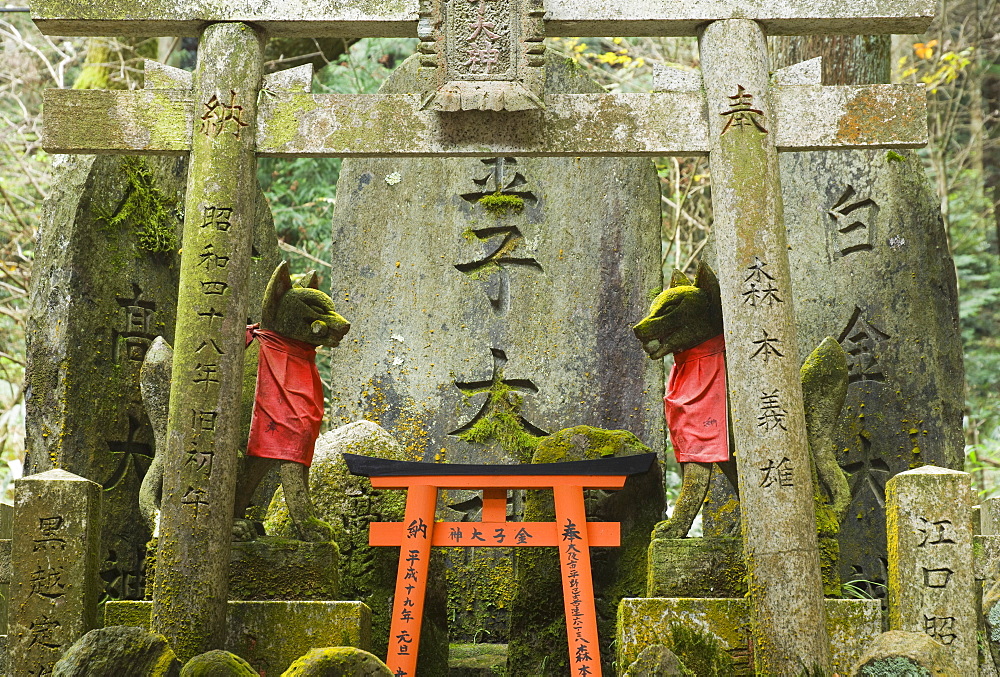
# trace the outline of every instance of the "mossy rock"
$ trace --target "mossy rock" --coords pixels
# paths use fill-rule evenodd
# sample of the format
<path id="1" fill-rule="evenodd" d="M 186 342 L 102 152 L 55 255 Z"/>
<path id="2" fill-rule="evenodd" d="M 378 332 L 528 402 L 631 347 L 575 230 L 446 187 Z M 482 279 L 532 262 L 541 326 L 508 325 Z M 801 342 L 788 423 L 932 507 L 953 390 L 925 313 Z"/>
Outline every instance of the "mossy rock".
<path id="1" fill-rule="evenodd" d="M 52 673 L 53 677 L 120 677 L 124 675 L 141 675 L 145 677 L 180 677 L 181 664 L 163 636 L 141 628 L 122 626 L 112 626 L 88 632 L 71 646 L 54 666 Z"/>
<path id="2" fill-rule="evenodd" d="M 372 421 L 357 421 L 323 434 L 317 441 L 309 476 L 310 494 L 318 516 L 334 528 L 334 540 L 340 549 L 339 598 L 364 602 L 372 611 L 371 649 L 377 655 L 386 655 L 398 558 L 398 549 L 368 546 L 369 523 L 374 522 L 398 522 L 403 520 L 405 509 L 405 491 L 373 490 L 368 479 L 350 474 L 342 457 L 343 452 L 393 460 L 411 460 L 392 436 Z M 447 595 L 443 578 L 443 553 L 438 549 L 432 552 L 418 667 L 421 674 L 447 674 L 448 653 Z M 296 538 L 280 487 L 272 500 L 264 525 L 270 537 Z"/>
<path id="3" fill-rule="evenodd" d="M 259 677 L 258 672 L 253 669 L 251 665 L 238 656 L 227 651 L 219 650 L 214 650 L 194 657 L 185 664 L 180 673 L 180 677 Z"/>
<path id="4" fill-rule="evenodd" d="M 872 642 L 855 664 L 850 673 L 858 677 L 955 677 L 961 674 L 952 657 L 950 649 L 923 632 L 897 631 L 884 632 Z"/>
<path id="5" fill-rule="evenodd" d="M 677 656 L 665 646 L 661 644 L 656 644 L 648 647 L 641 652 L 638 657 L 626 670 L 623 677 L 648 677 L 654 675 L 658 677 L 695 677 L 695 673 L 688 670 Z"/>
<path id="6" fill-rule="evenodd" d="M 643 597 L 646 591 L 647 552 L 653 527 L 662 518 L 665 503 L 660 465 L 656 463 L 648 472 L 630 477 L 621 491 L 586 491 L 585 501 L 589 519 L 621 522 L 621 546 L 617 548 L 592 548 L 591 555 L 603 670 L 611 674 L 612 647 L 618 603 L 623 597 Z M 551 548 L 525 548 L 516 550 L 517 589 L 512 605 L 508 668 L 509 675 L 563 675 L 569 671 L 561 579 L 557 551 Z M 586 426 L 576 426 L 552 434 L 540 442 L 533 458 L 534 463 L 563 462 L 650 453 L 649 449 L 630 432 L 618 430 L 607 430 Z M 525 503 L 525 521 L 554 522 L 555 510 L 551 491 L 528 491 Z"/>
<path id="7" fill-rule="evenodd" d="M 330 647 L 313 649 L 297 660 L 283 673 L 281 677 L 392 677 L 392 673 L 386 665 L 374 655 L 366 651 L 352 647 Z"/>

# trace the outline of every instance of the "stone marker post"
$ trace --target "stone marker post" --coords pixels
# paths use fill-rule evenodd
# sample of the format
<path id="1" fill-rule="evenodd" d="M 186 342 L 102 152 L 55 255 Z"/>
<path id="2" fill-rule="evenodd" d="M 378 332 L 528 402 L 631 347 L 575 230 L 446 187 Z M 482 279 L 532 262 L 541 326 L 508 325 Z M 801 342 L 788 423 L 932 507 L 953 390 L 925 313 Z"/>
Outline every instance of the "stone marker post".
<path id="1" fill-rule="evenodd" d="M 255 29 L 239 22 L 209 25 L 201 36 L 193 94 L 199 105 L 194 122 L 186 198 L 183 244 L 169 414 L 158 564 L 154 589 L 153 629 L 166 636 L 182 660 L 223 645 L 225 639 L 229 557 L 238 453 L 239 418 L 256 177 L 254 148 L 257 99 L 262 79 L 262 35 Z"/>
<path id="2" fill-rule="evenodd" d="M 777 156 L 772 128 L 785 121 L 776 120 L 768 94 L 769 69 L 765 34 L 758 23 L 747 20 L 728 20 L 711 23 L 699 38 L 703 80 L 708 104 L 715 231 L 718 243 L 732 423 L 737 452 L 745 548 L 758 667 L 777 674 L 792 674 L 817 665 L 829 669 L 830 656 L 815 521 L 811 468 L 802 399 Z M 776 406 L 786 414 L 781 425 L 760 425 L 763 408 Z"/>
<path id="3" fill-rule="evenodd" d="M 12 557 L 13 578 L 12 582 L 9 627 L 10 674 L 14 677 L 25 677 L 50 674 L 52 667 L 70 645 L 88 631 L 97 627 L 97 605 L 101 588 L 99 579 L 102 489 L 100 485 L 60 469 L 53 470 L 16 480 Z"/>
<path id="4" fill-rule="evenodd" d="M 896 475 L 886 483 L 889 609 L 890 630 L 924 632 L 951 649 L 952 655 L 962 675 L 978 675 L 977 618 L 978 594 L 973 572 L 972 523 L 973 492 L 969 473 L 932 466 L 925 466 Z"/>

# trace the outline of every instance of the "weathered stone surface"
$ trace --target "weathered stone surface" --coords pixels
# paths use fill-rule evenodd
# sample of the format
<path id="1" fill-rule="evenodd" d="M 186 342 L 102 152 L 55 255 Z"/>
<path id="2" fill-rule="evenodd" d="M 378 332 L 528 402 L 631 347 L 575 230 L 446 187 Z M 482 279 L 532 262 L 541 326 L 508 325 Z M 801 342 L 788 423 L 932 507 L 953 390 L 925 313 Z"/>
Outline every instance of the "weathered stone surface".
<path id="1" fill-rule="evenodd" d="M 657 644 L 645 648 L 639 654 L 637 658 L 625 671 L 624 677 L 647 677 L 653 675 L 660 677 L 693 677 L 694 673 L 687 669 L 674 653 L 661 644 Z"/>
<path id="2" fill-rule="evenodd" d="M 885 595 L 886 570 L 885 517 L 885 482 L 895 474 L 925 463 L 959 469 L 963 462 L 962 403 L 964 385 L 954 269 L 949 256 L 937 201 L 915 154 L 880 151 L 782 154 L 780 160 L 799 349 L 804 355 L 826 336 L 835 336 L 848 353 L 850 370 L 848 394 L 834 438 L 841 466 L 849 475 L 852 500 L 840 532 L 840 576 L 880 598 Z M 715 481 L 706 515 L 706 533 L 716 533 L 732 521 L 717 514 L 729 501 L 726 483 Z"/>
<path id="3" fill-rule="evenodd" d="M 120 677 L 124 675 L 141 675 L 145 677 L 179 677 L 181 664 L 163 636 L 138 627 L 111 626 L 90 631 L 74 643 L 56 663 L 51 674 L 55 677 Z"/>
<path id="4" fill-rule="evenodd" d="M 699 675 L 713 673 L 699 670 L 682 650 L 671 643 L 675 628 L 680 627 L 682 643 L 695 655 L 701 652 L 696 649 L 717 642 L 732 661 L 729 668 L 716 674 L 723 675 L 753 675 L 753 655 L 749 649 L 750 635 L 748 603 L 746 599 L 708 599 L 642 598 L 638 599 L 623 599 L 619 607 L 617 625 L 617 659 L 619 665 L 630 665 L 646 647 L 661 644 L 674 651 L 685 665 Z M 865 647 L 881 633 L 881 612 L 878 600 L 842 600 L 826 599 L 825 604 L 827 625 L 832 647 L 832 671 L 845 674 L 861 655 Z"/>
<path id="5" fill-rule="evenodd" d="M 885 583 L 885 482 L 893 475 L 925 463 L 961 470 L 963 462 L 962 404 L 964 383 L 955 276 L 936 199 L 915 153 L 849 151 L 838 153 L 805 153 L 781 155 L 782 177 L 800 353 L 804 353 L 826 336 L 835 336 L 849 354 L 850 386 L 835 438 L 841 466 L 850 476 L 852 501 L 840 531 L 840 577 Z"/>
<path id="6" fill-rule="evenodd" d="M 261 101 L 262 120 L 257 140 L 259 152 L 269 156 L 366 157 L 382 155 L 469 156 L 638 156 L 700 155 L 708 151 L 704 96 L 696 92 L 600 94 L 549 94 L 530 126 L 511 126 L 503 113 L 491 111 L 466 111 L 464 116 L 443 118 L 436 112 L 423 110 L 424 96 L 413 94 L 346 95 L 278 92 Z M 47 123 L 42 145 L 48 152 L 69 153 L 157 152 L 177 155 L 191 148 L 184 130 L 191 126 L 197 107 L 186 91 L 139 92 L 46 90 L 44 100 L 51 126 Z M 857 148 L 871 147 L 914 148 L 927 144 L 924 89 L 913 85 L 872 85 L 853 88 L 792 87 L 774 89 L 775 107 L 790 116 L 807 110 L 818 112 L 800 117 L 798 126 L 783 126 L 774 131 L 778 150 Z M 150 103 L 164 101 L 164 116 L 150 115 Z M 890 118 L 896 130 L 887 136 L 877 131 Z M 470 92 L 450 92 L 455 99 L 471 96 Z M 382 131 L 358 134 L 358 129 Z"/>
<path id="7" fill-rule="evenodd" d="M 650 544 L 647 597 L 737 597 L 747 594 L 746 568 L 740 539 L 732 537 L 708 537 L 675 539 L 657 538 L 655 530 Z M 829 596 L 840 596 L 840 580 L 837 569 L 837 542 L 835 538 L 822 536 L 818 539 L 824 593 Z"/>
<path id="8" fill-rule="evenodd" d="M 263 77 L 263 35 L 258 28 L 242 24 L 223 23 L 208 25 L 200 36 L 193 94 L 203 113 L 191 135 L 192 144 L 185 196 L 183 238 L 184 254 L 181 258 L 166 448 L 158 451 L 165 455 L 156 577 L 153 592 L 153 628 L 166 636 L 182 661 L 219 646 L 225 637 L 229 555 L 239 450 L 246 317 L 251 304 L 250 271 L 257 185 L 254 137 L 257 117 L 257 101 Z"/>
<path id="9" fill-rule="evenodd" d="M 653 167 L 644 160 L 504 159 L 413 160 L 387 159 L 346 162 L 342 172 L 334 228 L 334 267 L 343 271 L 344 314 L 352 318 L 352 333 L 334 357 L 332 399 L 340 404 L 331 414 L 345 421 L 363 417 L 377 421 L 399 437 L 411 458 L 488 462 L 529 461 L 537 435 L 576 423 L 631 430 L 655 448 L 662 441 L 661 369 L 632 348 L 628 326 L 644 313 L 648 292 L 660 287 L 658 244 L 659 195 Z M 547 93 L 593 91 L 597 87 L 562 63 L 548 63 Z M 413 87 L 416 62 L 406 62 L 389 79 L 384 91 L 408 91 Z"/>
<path id="10" fill-rule="evenodd" d="M 245 659 L 257 673 L 278 674 L 315 646 L 351 646 L 367 650 L 371 648 L 371 611 L 365 604 L 358 602 L 285 601 L 229 601 L 226 637 L 223 648 Z M 152 604 L 148 602 L 124 602 L 108 602 L 105 606 L 105 625 L 126 625 L 149 628 Z"/>
<path id="11" fill-rule="evenodd" d="M 171 11 L 152 6 L 113 3 L 98 7 L 85 0 L 47 0 L 32 4 L 32 16 L 44 33 L 56 35 L 181 35 L 196 36 L 205 21 L 245 21 L 263 25 L 273 36 L 334 37 L 409 37 L 417 34 L 418 0 L 395 2 L 332 3 L 315 0 L 298 0 L 277 5 L 240 6 L 238 10 L 217 0 L 203 0 L 181 4 Z M 665 8 L 661 3 L 642 0 L 609 6 L 598 0 L 546 0 L 546 36 L 590 36 L 621 35 L 694 36 L 706 22 L 729 18 L 748 18 L 764 22 L 770 34 L 852 33 L 922 33 L 933 18 L 934 4 L 926 0 L 901 0 L 869 6 L 826 0 L 799 7 L 782 0 L 769 0 L 748 5 L 710 0 L 685 3 L 682 7 Z"/>
<path id="12" fill-rule="evenodd" d="M 233 542 L 230 557 L 229 582 L 230 600 L 334 600 L 344 596 L 339 595 L 339 551 L 336 542 L 310 542 L 265 536 L 249 542 Z"/>
<path id="13" fill-rule="evenodd" d="M 194 657 L 188 661 L 180 671 L 180 677 L 259 677 L 259 673 L 252 668 L 248 663 L 238 656 L 229 652 L 221 650 L 214 650 Z"/>
<path id="14" fill-rule="evenodd" d="M 945 646 L 962 676 L 974 674 L 978 671 L 977 644 L 977 614 L 978 592 L 973 573 L 973 558 L 971 513 L 973 496 L 970 477 L 967 473 L 931 466 L 924 466 L 895 475 L 886 485 L 886 503 L 888 548 L 889 626 L 891 630 L 925 633 Z"/>
<path id="15" fill-rule="evenodd" d="M 63 652 L 84 634 L 97 626 L 97 606 L 101 593 L 98 571 L 100 558 L 101 510 L 102 493 L 100 485 L 62 470 L 56 469 L 16 480 L 12 552 L 13 579 L 9 611 L 10 661 L 14 677 L 47 674 Z"/>
<path id="16" fill-rule="evenodd" d="M 723 260 L 717 271 L 721 292 L 726 344 L 726 365 L 731 422 L 730 435 L 735 445 L 743 522 L 744 556 L 747 564 L 748 588 L 758 670 L 769 674 L 796 674 L 804 669 L 829 670 L 830 644 L 825 623 L 812 475 L 800 375 L 778 161 L 774 135 L 768 130 L 794 126 L 792 117 L 771 94 L 766 39 L 760 23 L 733 19 L 709 24 L 699 39 L 703 81 L 710 109 L 718 112 L 709 116 L 714 215 L 713 230 Z M 781 412 L 777 422 L 769 413 Z"/>
<path id="17" fill-rule="evenodd" d="M 588 519 L 621 522 L 621 546 L 617 548 L 591 548 L 591 561 L 602 661 L 608 672 L 614 659 L 612 645 L 614 626 L 619 600 L 644 593 L 646 588 L 647 551 L 651 529 L 662 517 L 664 506 L 661 469 L 657 463 L 646 473 L 629 477 L 621 491 L 590 490 L 585 493 Z M 566 647 L 566 620 L 562 603 L 562 584 L 558 554 L 555 548 L 520 548 L 515 551 L 516 586 L 510 614 L 510 641 L 508 651 L 508 670 L 511 675 L 558 674 L 569 669 Z M 628 432 L 578 426 L 560 431 L 541 440 L 532 462 L 543 463 L 583 460 L 649 453 L 649 449 Z M 525 503 L 525 521 L 550 522 L 556 519 L 552 492 L 528 491 Z"/>
<path id="18" fill-rule="evenodd" d="M 922 632 L 908 632 L 893 630 L 879 635 L 865 650 L 849 674 L 859 677 L 957 677 L 961 675 L 973 675 L 979 672 L 964 672 L 959 669 L 946 647 Z"/>
<path id="19" fill-rule="evenodd" d="M 746 569 L 742 557 L 742 546 L 740 538 L 724 538 L 652 539 L 649 549 L 649 567 L 646 597 L 738 597 L 746 594 Z"/>
<path id="20" fill-rule="evenodd" d="M 372 651 L 378 655 L 386 655 L 399 552 L 393 548 L 368 546 L 369 523 L 402 521 L 405 510 L 405 497 L 402 492 L 372 489 L 369 479 L 350 474 L 342 458 L 343 452 L 394 460 L 410 460 L 403 449 L 388 432 L 370 421 L 357 421 L 323 434 L 317 441 L 310 473 L 310 492 L 318 516 L 334 527 L 334 540 L 340 548 L 340 597 L 365 602 L 372 610 Z M 448 629 L 442 552 L 432 552 L 432 574 L 428 585 L 419 654 L 420 671 L 427 674 L 443 674 L 447 671 L 448 649 Z M 292 537 L 292 526 L 280 487 L 272 501 L 265 523 L 267 533 L 280 537 Z"/>
<path id="21" fill-rule="evenodd" d="M 183 202 L 186 163 L 183 159 L 81 156 L 59 159 L 36 250 L 28 325 L 27 432 L 26 474 L 41 472 L 56 465 L 103 485 L 104 520 L 101 574 L 107 594 L 118 599 L 142 599 L 144 586 L 143 559 L 150 534 L 139 514 L 136 496 L 153 451 L 153 434 L 141 404 L 138 376 L 144 354 L 154 336 L 162 335 L 172 342 L 178 282 L 179 211 Z M 279 256 L 267 201 L 258 193 L 253 249 L 260 260 L 253 263 L 252 294 L 258 299 Z M 153 250 L 174 238 L 174 246 L 166 251 Z M 259 310 L 253 309 L 250 316 L 259 320 Z"/>
<path id="22" fill-rule="evenodd" d="M 297 660 L 283 673 L 281 677 L 389 677 L 393 674 L 383 662 L 371 653 L 352 647 L 329 647 L 313 649 Z"/>

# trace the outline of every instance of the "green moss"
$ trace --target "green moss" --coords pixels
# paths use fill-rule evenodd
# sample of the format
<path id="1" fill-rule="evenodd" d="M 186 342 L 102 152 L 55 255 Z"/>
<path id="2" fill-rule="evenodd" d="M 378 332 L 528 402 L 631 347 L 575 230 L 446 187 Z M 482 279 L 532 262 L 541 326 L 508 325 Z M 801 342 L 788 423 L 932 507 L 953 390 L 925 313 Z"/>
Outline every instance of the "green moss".
<path id="1" fill-rule="evenodd" d="M 498 191 L 492 194 L 483 196 L 478 202 L 489 213 L 497 217 L 504 216 L 510 213 L 518 213 L 524 210 L 524 201 L 520 196 L 504 194 Z"/>
<path id="2" fill-rule="evenodd" d="M 931 672 L 907 658 L 897 656 L 878 659 L 862 667 L 859 671 L 859 677 L 930 677 Z"/>
<path id="3" fill-rule="evenodd" d="M 684 666 L 701 677 L 727 677 L 736 671 L 731 657 L 719 641 L 712 635 L 689 626 L 678 623 L 670 623 L 670 641 L 668 648 L 680 659 Z"/>
<path id="4" fill-rule="evenodd" d="M 888 150 L 886 154 L 886 159 L 890 162 L 903 162 L 907 159 L 904 156 L 892 150 Z"/>
<path id="5" fill-rule="evenodd" d="M 144 159 L 135 157 L 127 157 L 122 160 L 121 167 L 126 179 L 125 197 L 114 210 L 94 208 L 98 221 L 104 221 L 108 229 L 117 228 L 126 224 L 130 225 L 139 248 L 152 252 L 165 252 L 177 250 L 177 243 L 174 212 L 176 200 L 167 197 L 157 188 L 152 170 Z"/>
<path id="6" fill-rule="evenodd" d="M 452 548 L 445 552 L 450 564 L 445 570 L 448 596 L 449 635 L 454 638 L 476 642 L 500 641 L 504 638 L 506 622 L 515 592 L 513 559 L 509 550 L 491 548 L 489 552 L 481 553 L 460 548 Z"/>
<path id="7" fill-rule="evenodd" d="M 541 437 L 529 432 L 520 414 L 523 398 L 518 392 L 503 382 L 501 373 L 489 392 L 489 399 L 483 416 L 467 429 L 457 434 L 460 439 L 472 443 L 485 444 L 494 440 L 504 449 L 514 454 L 521 463 L 528 463 Z"/>
<path id="8" fill-rule="evenodd" d="M 221 650 L 215 650 L 196 656 L 186 663 L 180 673 L 180 677 L 257 677 L 259 673 L 253 669 L 251 665 L 235 654 Z"/>

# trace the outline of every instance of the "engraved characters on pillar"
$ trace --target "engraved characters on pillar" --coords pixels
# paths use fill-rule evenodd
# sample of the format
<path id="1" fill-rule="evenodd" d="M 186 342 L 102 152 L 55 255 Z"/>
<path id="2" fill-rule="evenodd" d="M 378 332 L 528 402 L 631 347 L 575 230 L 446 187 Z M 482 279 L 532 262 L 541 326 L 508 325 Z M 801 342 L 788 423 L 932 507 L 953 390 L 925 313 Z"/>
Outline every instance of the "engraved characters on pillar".
<path id="1" fill-rule="evenodd" d="M 753 106 L 753 95 L 746 91 L 742 85 L 737 85 L 737 93 L 729 97 L 728 109 L 719 114 L 728 117 L 721 133 L 723 135 L 732 130 L 743 132 L 755 129 L 761 133 L 767 134 L 768 130 L 763 126 L 764 111 Z"/>

